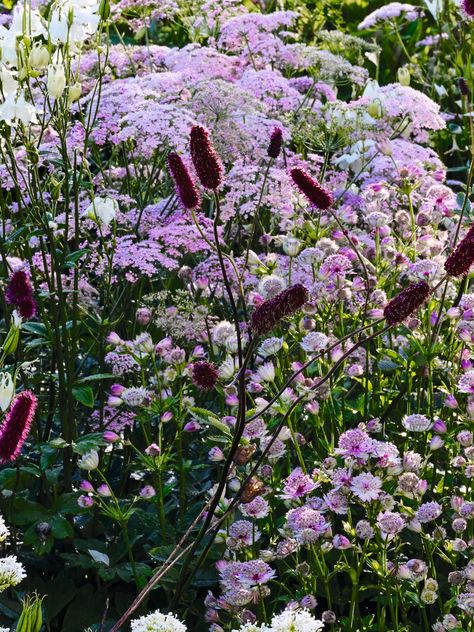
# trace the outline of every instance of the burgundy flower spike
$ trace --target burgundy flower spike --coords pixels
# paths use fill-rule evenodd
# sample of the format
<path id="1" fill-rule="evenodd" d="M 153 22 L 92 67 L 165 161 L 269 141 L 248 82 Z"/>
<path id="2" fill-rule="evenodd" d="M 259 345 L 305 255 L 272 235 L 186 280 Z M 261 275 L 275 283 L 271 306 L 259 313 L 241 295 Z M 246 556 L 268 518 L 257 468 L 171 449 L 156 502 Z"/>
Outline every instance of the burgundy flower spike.
<path id="1" fill-rule="evenodd" d="M 187 209 L 191 210 L 199 206 L 200 202 L 199 194 L 192 178 L 186 166 L 180 156 L 176 152 L 171 152 L 168 156 L 168 167 L 175 183 L 177 192 L 183 206 Z"/>
<path id="2" fill-rule="evenodd" d="M 300 309 L 307 300 L 308 293 L 305 287 L 299 284 L 296 284 L 285 290 L 273 298 L 265 302 L 255 309 L 252 315 L 251 322 L 251 328 L 256 335 L 262 335 L 271 331 L 278 323 L 284 317 L 290 316 Z"/>
<path id="3" fill-rule="evenodd" d="M 333 198 L 331 193 L 321 185 L 305 171 L 299 168 L 294 168 L 290 170 L 290 175 L 294 183 L 301 193 L 303 193 L 312 204 L 321 210 L 326 210 L 333 204 Z"/>
<path id="4" fill-rule="evenodd" d="M 428 297 L 430 293 L 430 287 L 426 282 L 420 281 L 419 283 L 415 283 L 403 290 L 387 304 L 384 310 L 384 317 L 389 325 L 394 325 L 402 322 L 422 305 Z"/>
<path id="5" fill-rule="evenodd" d="M 474 261 L 474 224 L 469 230 L 465 237 L 460 242 L 452 253 L 446 259 L 444 267 L 447 274 L 454 277 L 461 276 L 468 273 Z"/>
<path id="6" fill-rule="evenodd" d="M 37 307 L 34 299 L 32 286 L 28 276 L 25 271 L 20 270 L 13 273 L 10 278 L 6 291 L 6 298 L 7 302 L 17 308 L 21 317 L 25 319 L 30 319 L 35 316 Z"/>
<path id="7" fill-rule="evenodd" d="M 215 190 L 221 185 L 223 168 L 217 153 L 214 148 L 207 132 L 202 126 L 195 126 L 191 129 L 190 140 L 190 148 L 192 160 L 198 176 L 201 183 L 205 188 Z"/>
<path id="8" fill-rule="evenodd" d="M 30 391 L 23 391 L 14 399 L 0 429 L 0 463 L 5 463 L 16 459 L 28 435 L 32 421 L 33 421 L 37 405 L 37 400 L 34 394 Z"/>

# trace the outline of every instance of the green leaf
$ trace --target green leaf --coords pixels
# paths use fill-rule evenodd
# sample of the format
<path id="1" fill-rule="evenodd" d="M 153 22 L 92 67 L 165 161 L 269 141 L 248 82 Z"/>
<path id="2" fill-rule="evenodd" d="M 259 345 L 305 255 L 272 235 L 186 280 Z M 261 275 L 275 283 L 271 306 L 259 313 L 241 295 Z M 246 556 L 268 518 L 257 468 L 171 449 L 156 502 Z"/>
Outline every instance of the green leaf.
<path id="1" fill-rule="evenodd" d="M 52 531 L 52 533 L 56 539 L 64 539 L 68 538 L 73 537 L 74 531 L 71 525 L 65 517 L 58 515 L 51 517 L 50 523 Z"/>
<path id="2" fill-rule="evenodd" d="M 75 399 L 86 407 L 93 408 L 94 404 L 94 396 L 92 388 L 88 386 L 77 386 L 72 389 L 72 392 Z"/>

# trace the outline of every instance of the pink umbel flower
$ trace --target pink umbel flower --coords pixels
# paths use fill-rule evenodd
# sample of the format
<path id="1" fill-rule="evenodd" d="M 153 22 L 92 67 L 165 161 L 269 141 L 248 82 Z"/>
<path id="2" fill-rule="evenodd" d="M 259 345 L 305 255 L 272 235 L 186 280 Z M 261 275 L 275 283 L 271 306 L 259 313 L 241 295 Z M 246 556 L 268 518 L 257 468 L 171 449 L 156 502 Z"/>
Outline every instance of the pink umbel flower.
<path id="1" fill-rule="evenodd" d="M 457 277 L 468 273 L 474 261 L 474 224 L 469 230 L 465 237 L 460 242 L 452 253 L 447 258 L 444 265 L 445 270 L 448 275 Z"/>
<path id="2" fill-rule="evenodd" d="M 426 282 L 422 281 L 412 284 L 401 292 L 388 303 L 384 309 L 384 317 L 389 325 L 393 325 L 401 323 L 424 303 L 430 294 L 430 288 Z"/>
<path id="3" fill-rule="evenodd" d="M 290 170 L 290 175 L 295 185 L 301 193 L 305 195 L 310 202 L 320 210 L 326 210 L 333 204 L 333 198 L 331 193 L 323 187 L 313 178 L 306 172 L 302 169 L 298 168 L 294 168 Z"/>
<path id="4" fill-rule="evenodd" d="M 194 182 L 186 166 L 180 156 L 176 152 L 171 152 L 168 156 L 168 167 L 175 183 L 177 193 L 183 206 L 189 210 L 194 209 L 200 205 L 200 198 Z"/>
<path id="5" fill-rule="evenodd" d="M 190 139 L 190 148 L 192 160 L 198 176 L 201 183 L 205 188 L 215 190 L 221 185 L 223 168 L 219 157 L 214 148 L 207 132 L 202 126 L 193 126 L 191 130 Z"/>
<path id="6" fill-rule="evenodd" d="M 6 416 L 0 429 L 0 463 L 4 463 L 15 460 L 19 454 L 29 432 L 35 413 L 37 405 L 37 397 L 30 391 L 22 391 L 14 400 Z"/>
<path id="7" fill-rule="evenodd" d="M 29 319 L 33 318 L 36 313 L 36 303 L 34 299 L 32 286 L 29 278 L 24 270 L 18 270 L 11 275 L 5 294 L 7 302 L 17 308 L 19 313 L 22 318 Z"/>

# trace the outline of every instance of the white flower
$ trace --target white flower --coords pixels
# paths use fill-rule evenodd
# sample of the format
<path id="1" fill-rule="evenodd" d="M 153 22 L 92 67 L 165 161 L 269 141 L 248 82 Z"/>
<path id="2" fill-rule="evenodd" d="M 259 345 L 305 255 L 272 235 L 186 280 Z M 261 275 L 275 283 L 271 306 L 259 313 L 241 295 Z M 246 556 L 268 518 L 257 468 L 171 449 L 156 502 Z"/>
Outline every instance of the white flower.
<path id="1" fill-rule="evenodd" d="M 49 96 L 55 99 L 59 99 L 62 95 L 65 89 L 66 85 L 65 70 L 63 64 L 51 64 L 48 66 L 47 81 L 47 88 Z"/>
<path id="2" fill-rule="evenodd" d="M 265 358 L 278 353 L 282 347 L 284 342 L 283 338 L 272 337 L 263 341 L 258 350 L 259 355 Z"/>
<path id="3" fill-rule="evenodd" d="M 431 428 L 432 424 L 430 420 L 425 416 L 421 414 L 410 414 L 412 415 L 407 415 L 402 419 L 402 423 L 403 427 L 409 431 L 414 432 L 422 432 L 427 430 Z"/>
<path id="4" fill-rule="evenodd" d="M 96 12 L 99 10 L 100 3 L 93 0 L 57 0 L 53 5 L 48 30 L 51 41 L 56 44 L 69 42 L 71 44 L 80 44 L 96 32 L 100 19 Z"/>
<path id="5" fill-rule="evenodd" d="M 26 125 L 37 122 L 37 112 L 34 106 L 26 101 L 24 93 L 13 93 L 7 94 L 4 102 L 0 106 L 0 120 L 4 120 L 7 124 L 12 124 L 15 120 L 19 120 Z"/>
<path id="6" fill-rule="evenodd" d="M 280 614 L 273 617 L 269 628 L 267 632 L 318 632 L 323 629 L 324 625 L 322 621 L 316 619 L 306 610 L 285 610 Z"/>
<path id="7" fill-rule="evenodd" d="M 97 450 L 92 450 L 82 456 L 78 463 L 79 468 L 85 470 L 90 471 L 98 468 L 99 462 L 99 456 Z"/>
<path id="8" fill-rule="evenodd" d="M 27 576 L 21 563 L 18 562 L 16 556 L 7 556 L 7 557 L 0 559 L 0 592 L 17 585 Z"/>
<path id="9" fill-rule="evenodd" d="M 275 368 L 272 362 L 269 361 L 258 367 L 257 371 L 258 377 L 261 381 L 268 382 L 273 382 L 275 378 Z"/>
<path id="10" fill-rule="evenodd" d="M 34 68 L 43 68 L 47 66 L 49 62 L 50 58 L 49 52 L 46 46 L 43 45 L 39 42 L 34 42 L 34 43 L 29 55 L 29 61 L 30 65 Z"/>
<path id="11" fill-rule="evenodd" d="M 178 618 L 171 614 L 163 614 L 157 610 L 155 612 L 131 621 L 131 632 L 187 632 L 187 628 Z"/>
<path id="12" fill-rule="evenodd" d="M 2 372 L 0 375 L 0 408 L 4 413 L 8 408 L 14 395 L 15 389 L 14 384 L 10 373 Z"/>
<path id="13" fill-rule="evenodd" d="M 118 208 L 118 203 L 113 199 L 109 197 L 102 198 L 97 196 L 94 200 L 84 212 L 83 216 L 101 223 L 107 225 L 115 219 Z"/>
<path id="14" fill-rule="evenodd" d="M 128 406 L 133 407 L 139 406 L 144 404 L 149 397 L 149 392 L 145 388 L 141 387 L 133 387 L 126 389 L 122 392 L 121 397 L 122 399 Z"/>
<path id="15" fill-rule="evenodd" d="M 4 519 L 0 514 L 0 543 L 5 541 L 9 534 L 10 533 L 8 528 L 5 523 Z"/>
<path id="16" fill-rule="evenodd" d="M 6 96 L 13 93 L 16 94 L 18 87 L 18 83 L 14 77 L 13 73 L 2 64 L 0 67 L 0 78 L 3 95 Z"/>
<path id="17" fill-rule="evenodd" d="M 311 332 L 302 339 L 300 345 L 305 352 L 312 353 L 316 353 L 321 351 L 326 348 L 329 342 L 329 338 L 324 334 L 320 332 Z"/>

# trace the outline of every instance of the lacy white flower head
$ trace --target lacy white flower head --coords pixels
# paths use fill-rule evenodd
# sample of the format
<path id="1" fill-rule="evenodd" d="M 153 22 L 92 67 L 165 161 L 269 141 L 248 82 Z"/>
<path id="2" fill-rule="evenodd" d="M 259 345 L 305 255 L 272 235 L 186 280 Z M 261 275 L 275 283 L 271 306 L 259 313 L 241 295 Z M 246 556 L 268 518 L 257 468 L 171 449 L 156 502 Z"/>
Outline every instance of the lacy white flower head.
<path id="1" fill-rule="evenodd" d="M 9 530 L 5 523 L 3 516 L 0 515 L 0 543 L 5 541 L 9 535 Z"/>
<path id="2" fill-rule="evenodd" d="M 27 576 L 21 563 L 18 562 L 16 556 L 7 556 L 7 557 L 0 559 L 0 592 L 17 585 Z"/>
<path id="3" fill-rule="evenodd" d="M 407 415 L 403 418 L 402 423 L 403 427 L 412 432 L 422 432 L 427 430 L 431 428 L 432 422 L 425 416 L 421 414 L 410 414 L 412 415 Z"/>
<path id="4" fill-rule="evenodd" d="M 186 632 L 187 628 L 178 618 L 171 614 L 163 614 L 157 610 L 155 612 L 131 621 L 131 632 Z"/>
<path id="5" fill-rule="evenodd" d="M 118 203 L 113 199 L 109 197 L 101 198 L 103 197 L 96 197 L 92 203 L 87 208 L 84 212 L 83 216 L 101 223 L 107 226 L 115 219 L 118 208 Z"/>

